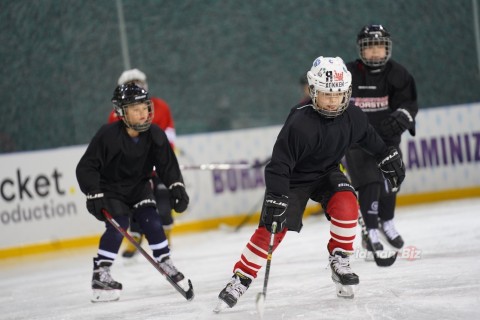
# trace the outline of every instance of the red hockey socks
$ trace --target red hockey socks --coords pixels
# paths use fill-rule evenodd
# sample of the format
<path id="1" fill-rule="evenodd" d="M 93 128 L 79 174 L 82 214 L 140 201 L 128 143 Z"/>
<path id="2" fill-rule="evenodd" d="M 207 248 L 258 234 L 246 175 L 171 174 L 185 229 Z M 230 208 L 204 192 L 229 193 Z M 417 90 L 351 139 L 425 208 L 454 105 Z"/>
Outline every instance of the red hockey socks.
<path id="1" fill-rule="evenodd" d="M 328 244 L 328 249 L 330 254 L 336 247 L 348 252 L 353 252 L 353 244 L 356 234 L 356 230 L 358 215 L 358 205 L 356 196 L 350 191 L 342 191 L 334 194 L 328 203 L 327 208 L 327 212 L 331 218 L 330 223 L 330 232 L 331 238 Z"/>
<path id="2" fill-rule="evenodd" d="M 267 260 L 267 255 L 270 239 L 270 232 L 264 227 L 258 227 L 250 239 L 242 253 L 240 260 L 235 264 L 233 272 L 239 271 L 246 276 L 252 279 L 256 278 L 258 272 Z M 277 233 L 274 238 L 274 244 L 273 249 L 274 251 L 284 237 L 288 228 L 284 228 L 281 232 Z"/>

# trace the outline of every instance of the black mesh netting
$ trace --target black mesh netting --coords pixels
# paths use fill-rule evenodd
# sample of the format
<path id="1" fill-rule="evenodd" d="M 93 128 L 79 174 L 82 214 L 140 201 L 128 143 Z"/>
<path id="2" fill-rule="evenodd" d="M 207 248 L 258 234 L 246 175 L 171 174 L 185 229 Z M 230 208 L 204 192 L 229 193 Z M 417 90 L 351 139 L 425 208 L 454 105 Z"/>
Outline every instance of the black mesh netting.
<path id="1" fill-rule="evenodd" d="M 131 65 L 144 71 L 148 77 L 151 94 L 165 99 L 171 106 L 179 134 L 253 127 L 283 123 L 288 111 L 300 98 L 299 79 L 317 55 L 340 56 L 347 61 L 357 58 L 355 36 L 363 24 L 381 22 L 392 34 L 394 43 L 393 58 L 406 66 L 416 78 L 421 108 L 469 102 L 480 101 L 478 66 L 471 1 L 421 0 L 387 1 L 380 0 L 310 1 L 263 1 L 253 0 L 231 1 L 153 1 L 122 0 Z M 32 150 L 87 143 L 111 111 L 110 98 L 118 78 L 124 67 L 119 30 L 116 1 L 77 0 L 2 0 L 0 4 L 0 45 L 1 83 L 0 152 Z"/>

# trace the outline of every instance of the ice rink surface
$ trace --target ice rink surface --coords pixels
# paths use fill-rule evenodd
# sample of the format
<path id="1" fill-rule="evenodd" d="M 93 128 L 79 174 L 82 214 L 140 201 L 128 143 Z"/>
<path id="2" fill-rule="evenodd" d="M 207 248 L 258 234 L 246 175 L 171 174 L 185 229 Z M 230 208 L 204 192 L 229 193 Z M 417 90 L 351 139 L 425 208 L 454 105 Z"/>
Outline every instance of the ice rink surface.
<path id="1" fill-rule="evenodd" d="M 402 234 L 410 251 L 402 251 L 392 267 L 380 268 L 370 261 L 365 261 L 358 236 L 356 242 L 356 256 L 351 267 L 361 278 L 353 300 L 337 298 L 330 274 L 326 244 L 329 237 L 329 222 L 322 216 L 313 216 L 304 220 L 304 228 L 300 234 L 289 232 L 273 256 L 264 319 L 337 319 L 342 320 L 365 319 L 480 319 L 480 198 L 397 208 L 396 227 Z M 212 312 L 219 292 L 231 277 L 233 267 L 255 227 L 251 225 L 236 233 L 226 228 L 211 232 L 174 236 L 172 258 L 176 265 L 193 283 L 196 297 L 189 303 L 172 288 L 166 280 L 140 255 L 131 262 L 119 257 L 111 271 L 114 279 L 124 284 L 120 301 L 94 304 L 90 302 L 91 290 L 92 258 L 96 253 L 96 247 L 86 249 L 0 261 L 0 319 L 96 319 L 100 320 L 141 319 L 258 319 L 254 298 L 262 290 L 264 269 L 235 307 L 217 315 Z"/>

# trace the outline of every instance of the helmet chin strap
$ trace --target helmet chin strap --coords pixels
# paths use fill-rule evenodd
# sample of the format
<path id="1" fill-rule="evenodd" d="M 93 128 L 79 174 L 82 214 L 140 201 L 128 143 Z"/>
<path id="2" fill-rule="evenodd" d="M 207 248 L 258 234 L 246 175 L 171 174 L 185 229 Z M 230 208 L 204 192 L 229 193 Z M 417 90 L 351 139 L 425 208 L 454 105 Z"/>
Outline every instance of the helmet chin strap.
<path id="1" fill-rule="evenodd" d="M 145 123 L 141 124 L 136 124 L 136 125 L 128 123 L 128 121 L 123 117 L 122 119 L 125 124 L 127 128 L 134 130 L 138 132 L 142 132 L 147 131 L 150 127 L 152 122 L 150 121 L 146 121 Z"/>

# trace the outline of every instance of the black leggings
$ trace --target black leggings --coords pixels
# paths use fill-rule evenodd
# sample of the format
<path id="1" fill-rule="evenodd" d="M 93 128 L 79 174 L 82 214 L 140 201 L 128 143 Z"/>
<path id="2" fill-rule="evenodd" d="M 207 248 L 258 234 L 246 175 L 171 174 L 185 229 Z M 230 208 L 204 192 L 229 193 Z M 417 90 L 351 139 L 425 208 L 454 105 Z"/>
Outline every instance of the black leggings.
<path id="1" fill-rule="evenodd" d="M 136 209 L 133 214 L 136 220 L 144 232 L 149 244 L 155 258 L 162 256 L 168 255 L 170 251 L 162 225 L 160 218 L 154 207 L 148 206 Z M 99 258 L 114 260 L 118 252 L 124 236 L 119 232 L 108 222 L 106 222 L 106 229 L 101 238 L 98 252 Z M 115 216 L 114 218 L 125 231 L 128 227 L 129 221 L 129 216 Z"/>
<path id="2" fill-rule="evenodd" d="M 385 188 L 385 185 L 380 183 L 373 183 L 362 186 L 358 190 L 359 202 L 361 213 L 367 227 L 367 229 L 378 228 L 378 218 L 384 220 L 390 220 L 394 218 L 395 205 L 396 201 L 396 193 L 388 193 Z"/>

